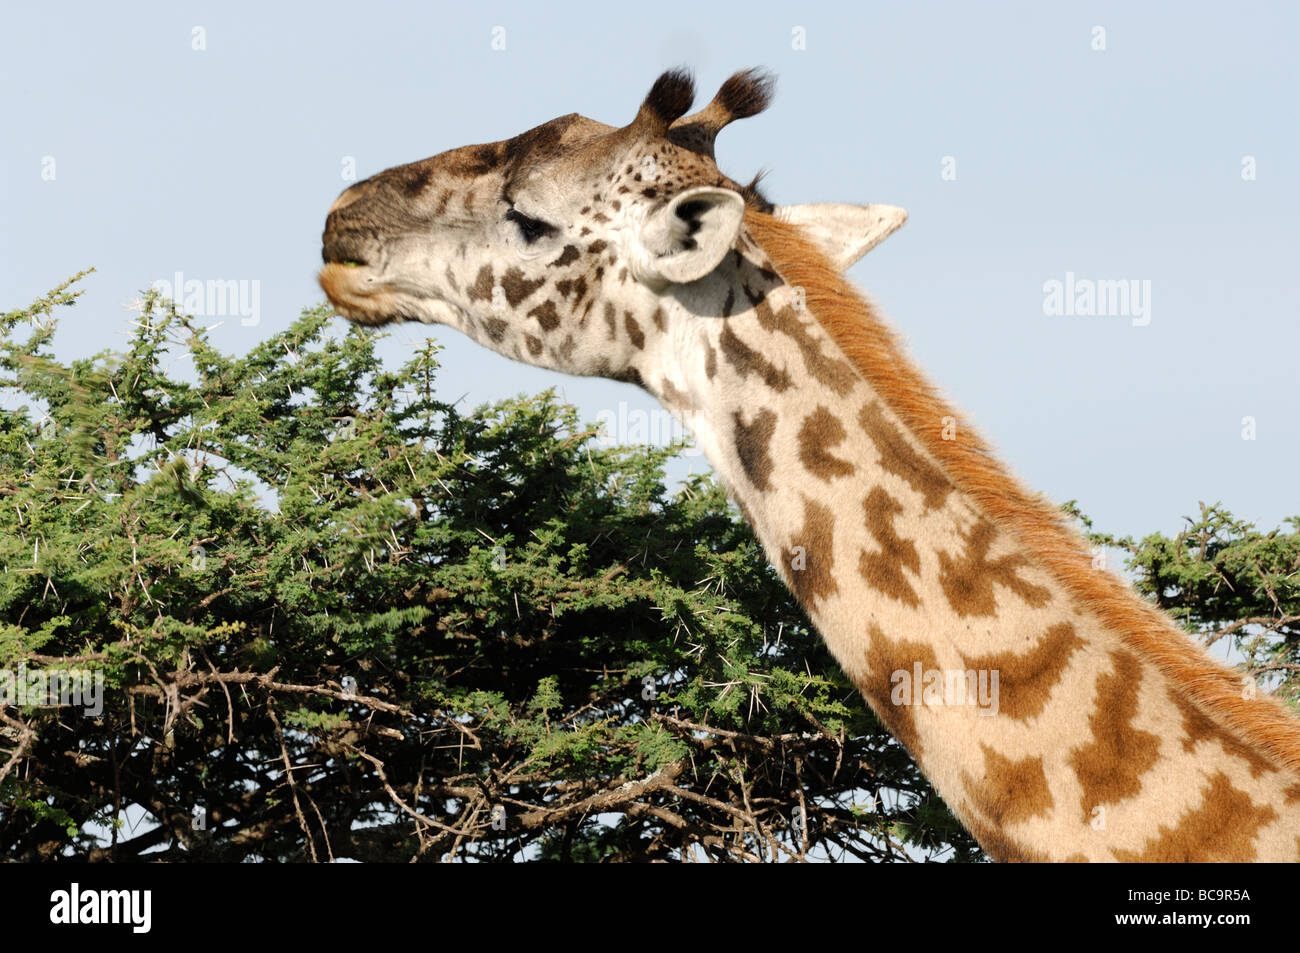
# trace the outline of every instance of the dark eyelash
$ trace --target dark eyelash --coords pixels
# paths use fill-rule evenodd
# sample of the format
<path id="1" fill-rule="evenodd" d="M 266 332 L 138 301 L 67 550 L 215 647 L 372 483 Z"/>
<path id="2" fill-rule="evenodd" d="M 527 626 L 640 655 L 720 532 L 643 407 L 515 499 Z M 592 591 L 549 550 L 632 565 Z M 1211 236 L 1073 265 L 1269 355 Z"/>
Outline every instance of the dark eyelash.
<path id="1" fill-rule="evenodd" d="M 516 223 L 526 244 L 531 244 L 543 237 L 556 232 L 555 227 L 545 222 L 531 218 L 512 208 L 506 213 L 506 219 Z"/>

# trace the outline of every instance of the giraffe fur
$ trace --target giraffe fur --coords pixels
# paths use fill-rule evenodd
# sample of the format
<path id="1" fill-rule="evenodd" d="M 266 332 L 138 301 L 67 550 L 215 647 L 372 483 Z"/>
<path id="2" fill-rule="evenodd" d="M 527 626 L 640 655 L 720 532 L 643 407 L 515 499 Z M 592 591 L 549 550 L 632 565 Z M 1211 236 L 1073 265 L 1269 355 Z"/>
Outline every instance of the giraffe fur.
<path id="1" fill-rule="evenodd" d="M 762 112 L 772 98 L 772 78 L 753 69 L 733 75 L 705 108 L 689 116 L 694 84 L 683 70 L 661 75 L 629 124 L 617 128 L 571 113 L 503 141 L 459 148 L 379 174 L 344 191 L 327 216 L 320 283 L 339 314 L 365 325 L 402 320 L 447 325 L 506 357 L 570 374 L 597 375 L 640 385 L 685 422 L 840 665 L 989 855 L 1004 861 L 1224 861 L 1300 859 L 1300 723 L 1272 698 L 1256 696 L 1115 575 L 1092 567 L 1083 541 L 1048 502 L 1025 488 L 907 358 L 892 331 L 842 271 L 903 224 L 907 214 L 891 206 L 774 206 L 754 182 L 742 185 L 717 169 L 713 142 L 727 123 Z M 998 683 L 995 703 L 975 704 L 954 694 L 968 672 Z"/>

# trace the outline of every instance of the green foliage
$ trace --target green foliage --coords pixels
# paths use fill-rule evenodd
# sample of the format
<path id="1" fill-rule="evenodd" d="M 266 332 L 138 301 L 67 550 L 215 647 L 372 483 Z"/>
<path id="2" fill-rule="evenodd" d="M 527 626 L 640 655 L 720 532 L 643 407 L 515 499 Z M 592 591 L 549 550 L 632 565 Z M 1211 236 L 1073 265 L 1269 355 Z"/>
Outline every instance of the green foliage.
<path id="1" fill-rule="evenodd" d="M 662 468 L 677 448 L 602 448 L 572 410 L 546 394 L 461 413 L 436 396 L 437 347 L 421 347 L 398 372 L 385 371 L 374 354 L 375 337 L 316 308 L 242 358 L 223 355 L 170 304 L 148 295 L 125 352 L 62 365 L 48 354 L 55 307 L 73 301 L 67 286 L 0 322 L 0 380 L 26 401 L 0 418 L 0 667 L 96 668 L 105 678 L 103 713 L 33 707 L 3 713 L 6 753 L 0 751 L 0 849 L 7 858 L 220 859 L 624 859 L 902 858 L 901 837 L 917 833 L 912 856 L 975 859 L 979 852 L 844 678 L 716 484 L 700 476 L 668 494 Z M 790 825 L 796 806 L 807 812 L 807 841 Z M 194 370 L 168 375 L 184 353 Z"/>
<path id="2" fill-rule="evenodd" d="M 676 448 L 603 448 L 572 410 L 547 393 L 461 413 L 436 396 L 437 346 L 424 345 L 396 372 L 382 368 L 371 335 L 315 309 L 241 358 L 222 354 L 170 304 L 148 294 L 125 351 L 61 365 L 49 354 L 55 308 L 72 303 L 71 283 L 0 319 L 0 385 L 22 402 L 0 412 L 0 671 L 90 669 L 103 675 L 102 712 L 30 705 L 0 709 L 0 855 L 10 859 L 432 860 L 863 859 L 981 860 L 983 855 L 843 676 L 718 486 L 701 476 L 668 493 L 663 470 Z M 1196 541 L 1150 539 L 1133 548 L 1140 583 L 1197 631 L 1296 614 L 1296 534 L 1260 536 L 1220 513 Z M 1247 623 L 1229 633 L 1251 659 L 1295 663 L 1294 618 L 1261 634 Z"/>
<path id="3" fill-rule="evenodd" d="M 1186 527 L 1172 538 L 1156 533 L 1139 540 L 1093 531 L 1092 525 L 1071 500 L 1064 508 L 1081 521 L 1093 543 L 1123 550 L 1137 590 L 1179 622 L 1190 635 L 1215 648 L 1217 657 L 1234 664 L 1300 713 L 1300 516 L 1286 519 L 1283 527 L 1262 534 L 1252 523 L 1236 518 L 1220 504 L 1200 504 L 1198 516 L 1185 518 Z"/>

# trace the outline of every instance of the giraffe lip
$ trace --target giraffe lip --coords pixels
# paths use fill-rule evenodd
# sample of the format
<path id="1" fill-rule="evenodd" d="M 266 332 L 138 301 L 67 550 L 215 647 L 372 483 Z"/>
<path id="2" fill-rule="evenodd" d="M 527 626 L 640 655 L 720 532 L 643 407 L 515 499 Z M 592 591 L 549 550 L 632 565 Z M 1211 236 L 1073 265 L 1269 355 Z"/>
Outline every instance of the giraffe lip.
<path id="1" fill-rule="evenodd" d="M 416 288 L 383 279 L 370 266 L 350 267 L 341 261 L 328 261 L 317 274 L 320 285 L 336 312 L 351 321 L 365 325 L 381 325 L 396 321 L 417 321 L 423 323 L 440 323 L 456 325 L 467 315 L 463 308 L 426 289 Z"/>
<path id="2" fill-rule="evenodd" d="M 364 266 L 370 263 L 365 251 L 374 251 L 365 237 L 353 230 L 345 228 L 332 228 L 327 225 L 321 244 L 321 258 L 325 265 L 337 264 L 349 267 Z"/>
<path id="3" fill-rule="evenodd" d="M 331 250 L 323 250 L 322 259 L 325 264 L 335 264 L 350 267 L 365 267 L 369 264 L 365 259 L 355 253 L 349 254 L 343 254 L 335 252 Z"/>
<path id="4" fill-rule="evenodd" d="M 340 260 L 327 261 L 318 274 L 318 280 L 327 297 L 338 313 L 351 320 L 366 324 L 385 323 L 393 318 L 398 310 L 393 295 L 385 288 L 376 282 L 369 267 L 363 265 L 351 266 Z"/>

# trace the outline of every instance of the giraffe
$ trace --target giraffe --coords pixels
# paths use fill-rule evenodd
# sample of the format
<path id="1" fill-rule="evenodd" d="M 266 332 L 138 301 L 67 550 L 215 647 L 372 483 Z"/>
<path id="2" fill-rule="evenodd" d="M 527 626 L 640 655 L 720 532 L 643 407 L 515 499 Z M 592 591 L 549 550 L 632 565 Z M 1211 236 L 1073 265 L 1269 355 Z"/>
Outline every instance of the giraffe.
<path id="1" fill-rule="evenodd" d="M 985 850 L 999 861 L 1235 861 L 1300 859 L 1300 723 L 1275 699 L 1253 693 L 1115 575 L 1094 566 L 1083 541 L 1053 506 L 1023 487 L 911 362 L 872 305 L 842 275 L 846 268 L 904 223 L 903 210 L 883 205 L 774 206 L 754 181 L 744 186 L 718 171 L 713 144 L 722 127 L 768 107 L 772 76 L 752 69 L 730 77 L 707 106 L 689 116 L 695 89 L 689 73 L 674 69 L 657 78 L 631 123 L 617 128 L 571 113 L 503 141 L 467 146 L 380 173 L 343 191 L 327 215 L 319 281 L 339 315 L 367 326 L 402 320 L 450 326 L 506 357 L 570 374 L 598 375 L 642 386 L 685 423 L 843 670 Z"/>

